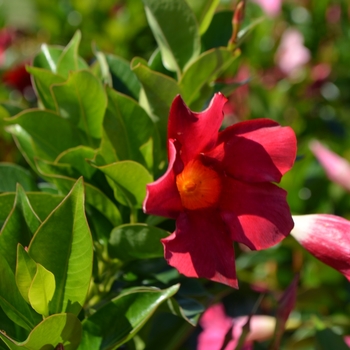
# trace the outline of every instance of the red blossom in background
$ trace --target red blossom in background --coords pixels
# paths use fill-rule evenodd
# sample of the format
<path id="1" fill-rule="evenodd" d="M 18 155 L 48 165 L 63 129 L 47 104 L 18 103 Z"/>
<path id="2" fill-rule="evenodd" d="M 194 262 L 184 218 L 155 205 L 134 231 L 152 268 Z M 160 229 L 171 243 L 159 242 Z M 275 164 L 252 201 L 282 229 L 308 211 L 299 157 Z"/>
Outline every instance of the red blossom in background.
<path id="1" fill-rule="evenodd" d="M 166 260 L 181 273 L 189 277 L 202 277 L 237 288 L 238 284 L 236 276 L 233 241 L 240 242 L 255 250 L 266 249 L 278 243 L 290 233 L 293 223 L 286 199 L 286 192 L 270 182 L 279 182 L 283 174 L 292 167 L 296 154 L 296 138 L 291 128 L 281 126 L 272 120 L 260 119 L 237 123 L 218 133 L 223 119 L 223 107 L 227 100 L 221 93 L 215 95 L 207 109 L 199 113 L 192 112 L 178 95 L 174 100 L 170 112 L 168 128 L 168 153 L 169 163 L 167 171 L 161 178 L 147 186 L 147 193 L 143 209 L 147 213 L 176 219 L 176 231 L 162 241 L 164 247 Z"/>
<path id="2" fill-rule="evenodd" d="M 293 216 L 295 226 L 291 233 L 296 240 L 308 251 L 322 262 L 332 267 L 342 273 L 350 282 L 350 221 L 334 215 L 326 214 L 313 214 L 309 215 Z"/>
<path id="3" fill-rule="evenodd" d="M 5 72 L 3 75 L 2 79 L 4 83 L 15 88 L 23 93 L 26 88 L 30 86 L 31 86 L 31 79 L 30 75 L 27 71 L 26 68 L 26 64 L 29 62 L 23 62 L 18 65 L 13 67 Z"/>
<path id="4" fill-rule="evenodd" d="M 238 344 L 241 336 L 243 327 L 247 322 L 249 316 L 243 316 L 232 318 L 226 315 L 223 304 L 216 304 L 206 310 L 200 320 L 200 324 L 204 331 L 199 336 L 197 350 L 219 350 L 223 349 L 224 342 L 228 334 L 230 339 L 224 349 L 225 350 L 234 350 Z M 265 341 L 273 336 L 276 323 L 276 319 L 274 317 L 262 315 L 253 315 L 250 320 L 249 333 L 248 333 L 243 346 L 243 350 L 249 350 L 253 349 L 253 341 Z"/>

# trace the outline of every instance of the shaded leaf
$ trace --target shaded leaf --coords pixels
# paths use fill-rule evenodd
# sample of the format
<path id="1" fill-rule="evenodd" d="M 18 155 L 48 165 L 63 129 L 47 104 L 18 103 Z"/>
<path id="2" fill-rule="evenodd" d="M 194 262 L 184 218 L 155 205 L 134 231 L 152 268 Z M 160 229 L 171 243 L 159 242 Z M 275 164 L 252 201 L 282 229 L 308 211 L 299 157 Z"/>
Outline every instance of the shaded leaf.
<path id="1" fill-rule="evenodd" d="M 187 0 L 195 15 L 198 23 L 199 25 L 199 30 L 200 34 L 202 34 L 206 31 L 209 26 L 216 9 L 220 1 L 221 0 Z"/>
<path id="2" fill-rule="evenodd" d="M 83 321 L 83 338 L 82 343 L 79 349 L 111 349 L 116 348 L 133 337 L 151 316 L 160 304 L 175 294 L 179 290 L 179 285 L 174 285 L 167 289 L 162 290 L 144 287 L 131 290 L 113 299 L 92 315 Z"/>
<path id="3" fill-rule="evenodd" d="M 316 332 L 316 345 L 315 349 L 320 350 L 327 350 L 331 349 L 344 350 L 348 350 L 349 348 L 347 344 L 345 342 L 342 336 L 333 332 L 331 329 L 327 328 L 323 329 Z"/>
<path id="4" fill-rule="evenodd" d="M 110 235 L 109 246 L 108 250 L 111 257 L 114 257 L 124 261 L 128 261 L 138 259 L 146 259 L 158 257 L 163 257 L 164 253 L 162 243 L 161 245 L 160 239 L 167 237 L 170 233 L 161 229 L 143 224 L 127 224 L 114 228 Z"/>
<path id="5" fill-rule="evenodd" d="M 49 216 L 41 225 L 32 240 L 28 250 L 30 256 L 37 262 L 53 273 L 56 281 L 56 290 L 53 298 L 50 304 L 50 313 L 70 312 L 75 314 L 79 313 L 84 302 L 88 291 L 92 270 L 92 243 L 90 231 L 85 217 L 84 206 L 84 188 L 82 179 L 79 179 L 70 192 L 61 203 Z"/>
<path id="6" fill-rule="evenodd" d="M 12 192 L 16 191 L 16 187 L 17 183 L 21 184 L 25 191 L 32 191 L 37 189 L 34 179 L 30 172 L 24 168 L 18 165 L 9 163 L 0 163 L 0 192 Z"/>

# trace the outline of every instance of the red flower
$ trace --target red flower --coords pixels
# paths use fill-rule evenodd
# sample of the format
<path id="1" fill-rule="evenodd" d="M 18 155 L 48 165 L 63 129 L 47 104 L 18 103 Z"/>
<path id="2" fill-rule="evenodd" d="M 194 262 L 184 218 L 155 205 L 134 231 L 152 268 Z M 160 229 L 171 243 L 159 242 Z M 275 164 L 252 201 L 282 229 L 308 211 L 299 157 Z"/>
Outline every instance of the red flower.
<path id="1" fill-rule="evenodd" d="M 222 109 L 227 99 L 220 93 L 215 95 L 208 108 L 204 112 L 196 113 L 190 111 L 179 95 L 174 99 L 170 112 L 168 128 L 168 151 L 169 165 L 166 173 L 154 183 L 148 185 L 144 208 L 145 213 L 169 217 L 176 219 L 176 232 L 162 240 L 164 247 L 166 260 L 181 273 L 190 277 L 202 277 L 229 285 L 238 288 L 235 270 L 234 251 L 232 241 L 242 242 L 252 249 L 263 249 L 273 246 L 287 236 L 294 225 L 286 201 L 286 192 L 270 182 L 279 182 L 283 174 L 292 167 L 296 153 L 296 141 L 294 133 L 289 127 L 282 127 L 274 121 L 263 119 L 248 121 L 235 124 L 218 133 L 223 117 Z"/>

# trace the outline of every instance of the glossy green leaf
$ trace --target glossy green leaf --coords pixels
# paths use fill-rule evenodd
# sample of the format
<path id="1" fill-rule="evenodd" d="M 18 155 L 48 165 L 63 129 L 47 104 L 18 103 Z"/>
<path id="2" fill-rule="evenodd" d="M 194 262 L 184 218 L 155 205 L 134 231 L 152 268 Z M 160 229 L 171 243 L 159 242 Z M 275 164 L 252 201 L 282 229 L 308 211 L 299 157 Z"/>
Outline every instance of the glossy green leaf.
<path id="1" fill-rule="evenodd" d="M 29 73 L 33 76 L 34 80 L 34 87 L 37 95 L 40 101 L 44 107 L 51 110 L 56 111 L 56 105 L 52 95 L 51 88 L 52 85 L 62 83 L 66 80 L 63 76 L 56 74 L 48 70 L 31 66 L 27 66 L 26 68 Z"/>
<path id="2" fill-rule="evenodd" d="M 33 278 L 32 283 L 29 289 L 28 296 L 30 304 L 36 312 L 46 317 L 49 315 L 49 304 L 53 297 L 56 288 L 55 279 L 54 275 L 40 264 L 37 264 L 37 270 Z"/>
<path id="3" fill-rule="evenodd" d="M 107 87 L 108 101 L 108 105 L 103 124 L 106 133 L 115 150 L 117 155 L 120 160 L 133 160 L 145 164 L 140 148 L 143 144 L 147 142 L 153 133 L 154 125 L 151 119 L 142 107 L 134 100 Z"/>
<path id="4" fill-rule="evenodd" d="M 0 163 L 0 192 L 12 192 L 16 191 L 16 186 L 18 182 L 26 191 L 32 191 L 37 189 L 34 179 L 30 172 L 24 168 L 18 165 L 9 163 Z"/>
<path id="5" fill-rule="evenodd" d="M 29 254 L 32 258 L 54 274 L 56 282 L 56 290 L 53 298 L 50 304 L 50 313 L 70 312 L 75 314 L 79 313 L 84 302 L 88 291 L 92 270 L 92 243 L 90 231 L 86 219 L 84 209 L 84 187 L 82 179 L 79 179 L 70 192 L 61 203 L 49 216 L 41 225 L 32 240 L 28 250 Z"/>
<path id="6" fill-rule="evenodd" d="M 138 288 L 127 292 L 118 297 L 113 299 L 92 315 L 83 321 L 83 338 L 82 343 L 79 349 L 97 349 L 101 350 L 114 349 L 132 338 L 151 316 L 160 304 L 175 294 L 179 290 L 179 285 L 175 285 L 167 289 L 161 290 L 153 288 Z"/>
<path id="7" fill-rule="evenodd" d="M 167 0 L 143 0 L 147 19 L 162 54 L 163 65 L 169 70 L 180 73 L 189 62 L 197 57 L 200 52 L 200 37 L 198 31 L 198 27 L 196 19 L 191 9 L 185 0 L 179 0 L 175 1 Z"/>
<path id="8" fill-rule="evenodd" d="M 315 349 L 320 350 L 328 350 L 330 349 L 345 350 L 349 349 L 348 345 L 345 342 L 342 336 L 333 332 L 330 328 L 326 328 L 316 332 L 316 345 Z"/>
<path id="9" fill-rule="evenodd" d="M 79 44 L 81 39 L 81 35 L 80 31 L 77 31 L 69 43 L 64 49 L 59 58 L 57 62 L 57 73 L 63 77 L 68 78 L 70 71 L 78 70 L 80 68 L 79 63 L 79 53 L 78 55 Z M 88 68 L 87 64 L 84 68 Z"/>
<path id="10" fill-rule="evenodd" d="M 190 105 L 199 98 L 203 98 L 201 92 L 202 88 L 215 80 L 236 60 L 239 54 L 239 51 L 232 52 L 225 48 L 219 48 L 217 49 L 213 49 L 204 53 L 186 69 L 179 83 L 181 90 L 182 97 L 187 104 Z M 210 98 L 210 96 L 204 97 L 206 99 Z"/>
<path id="11" fill-rule="evenodd" d="M 103 131 L 100 147 L 96 152 L 93 162 L 97 165 L 104 165 L 112 163 L 119 161 L 119 159 L 114 148 L 112 143 L 115 139 L 113 136 L 111 141 L 107 135 L 106 131 Z"/>
<path id="12" fill-rule="evenodd" d="M 0 254 L 0 274 L 1 278 L 0 289 L 0 306 L 9 318 L 18 325 L 28 330 L 32 330 L 34 326 L 41 321 L 41 316 L 32 309 L 30 307 L 22 297 L 16 285 L 15 276 L 3 254 Z"/>
<path id="13" fill-rule="evenodd" d="M 13 272 L 15 271 L 17 250 L 17 244 L 19 243 L 24 246 L 28 246 L 31 240 L 41 223 L 41 221 L 34 211 L 22 187 L 18 185 L 17 189 L 15 201 L 12 209 L 0 233 L 0 255 L 4 256 Z"/>
<path id="14" fill-rule="evenodd" d="M 61 117 L 52 111 L 46 110 L 33 109 L 21 113 L 15 117 L 7 120 L 8 124 L 18 124 L 30 135 L 32 143 L 35 144 L 29 152 L 35 152 L 36 155 L 53 161 L 59 154 L 68 149 L 82 144 L 86 144 L 86 141 L 78 129 L 67 120 Z"/>
<path id="15" fill-rule="evenodd" d="M 100 81 L 90 72 L 86 70 L 81 71 L 72 72 L 65 83 L 54 85 L 52 89 L 59 113 L 64 118 L 66 118 L 89 136 L 89 146 L 96 146 L 96 139 L 100 139 L 102 135 L 102 124 L 103 118 L 107 104 L 107 98 L 103 87 Z"/>
<path id="16" fill-rule="evenodd" d="M 103 166 L 97 167 L 112 180 L 112 185 L 114 185 L 115 197 L 121 203 L 132 208 L 134 207 L 141 208 L 146 194 L 146 185 L 154 180 L 146 169 L 141 165 L 133 161 L 122 161 Z"/>
<path id="17" fill-rule="evenodd" d="M 121 215 L 116 205 L 98 188 L 85 182 L 84 185 L 85 191 L 86 203 L 87 203 L 95 208 L 109 220 L 114 226 L 119 226 L 122 222 Z M 52 171 L 50 171 L 50 163 L 44 162 L 38 159 L 37 163 L 38 169 L 42 176 L 49 179 L 64 193 L 68 193 L 74 184 L 76 179 L 60 175 L 56 175 L 54 172 L 55 170 L 51 168 Z"/>
<path id="18" fill-rule="evenodd" d="M 62 344 L 65 350 L 74 350 L 78 348 L 82 335 L 82 327 L 80 322 L 74 314 L 68 313 L 60 313 L 48 317 L 35 327 L 24 342 L 18 342 L 12 339 L 8 336 L 6 334 L 0 333 L 2 340 L 8 345 L 10 349 L 19 350 L 17 349 L 38 350 L 36 349 L 45 350 L 54 350 L 58 344 Z"/>
<path id="19" fill-rule="evenodd" d="M 142 63 L 137 59 L 135 59 L 131 62 L 131 66 L 141 83 L 143 88 L 140 97 L 140 105 L 144 108 L 157 124 L 160 136 L 162 134 L 162 142 L 165 147 L 165 139 L 167 132 L 167 123 L 171 104 L 176 95 L 180 93 L 180 88 L 175 80 L 163 74 L 154 71 Z"/>
<path id="20" fill-rule="evenodd" d="M 54 73 L 58 72 L 57 71 L 57 65 L 59 58 L 62 54 L 63 48 L 55 46 L 49 46 L 46 44 L 42 44 L 39 52 L 35 57 L 33 61 L 33 66 L 40 68 L 46 69 Z"/>
<path id="21" fill-rule="evenodd" d="M 202 34 L 206 31 L 210 24 L 213 16 L 218 5 L 220 1 L 221 0 L 187 0 L 188 3 L 192 9 L 196 17 L 197 21 L 199 24 L 199 30 L 200 34 Z"/>
<path id="22" fill-rule="evenodd" d="M 162 238 L 166 238 L 170 233 L 161 229 L 143 224 L 127 224 L 114 228 L 111 234 L 109 242 L 109 252 L 110 256 L 126 261 L 138 259 L 145 259 L 159 257 L 163 257 L 164 253 L 163 247 L 160 241 Z"/>
<path id="23" fill-rule="evenodd" d="M 37 266 L 36 262 L 32 259 L 22 245 L 18 244 L 17 249 L 17 260 L 15 277 L 17 286 L 24 300 L 29 304 L 29 299 L 28 294 L 34 277 L 37 271 Z"/>
<path id="24" fill-rule="evenodd" d="M 91 166 L 87 160 L 94 158 L 96 150 L 85 146 L 78 146 L 78 147 L 67 150 L 62 153 L 56 158 L 55 163 L 62 164 L 69 164 L 74 168 L 82 175 L 87 179 L 91 179 L 94 174 L 97 170 Z"/>
<path id="25" fill-rule="evenodd" d="M 130 96 L 138 100 L 141 86 L 135 74 L 130 67 L 130 63 L 122 58 L 111 54 L 107 54 L 106 58 L 112 77 L 113 88 L 118 91 L 122 93 Z"/>
<path id="26" fill-rule="evenodd" d="M 94 53 L 96 57 L 96 59 L 91 65 L 89 68 L 90 71 L 105 85 L 112 87 L 112 76 L 110 73 L 108 64 L 106 59 L 106 55 L 103 53 L 99 51 L 94 50 Z"/>

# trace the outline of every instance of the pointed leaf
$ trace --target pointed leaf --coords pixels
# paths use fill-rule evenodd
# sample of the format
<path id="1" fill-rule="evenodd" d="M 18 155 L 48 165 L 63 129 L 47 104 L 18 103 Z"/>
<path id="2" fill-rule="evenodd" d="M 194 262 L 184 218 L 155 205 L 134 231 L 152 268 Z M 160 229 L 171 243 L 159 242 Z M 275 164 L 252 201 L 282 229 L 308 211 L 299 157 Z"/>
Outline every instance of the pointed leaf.
<path id="1" fill-rule="evenodd" d="M 17 244 L 19 243 L 24 246 L 28 246 L 34 234 L 42 222 L 37 216 L 27 198 L 22 187 L 18 185 L 14 205 L 1 231 L 0 238 L 0 255 L 4 256 L 13 272 L 15 271 L 17 250 Z"/>
<path id="2" fill-rule="evenodd" d="M 102 124 L 103 118 L 107 104 L 107 98 L 103 87 L 100 81 L 89 71 L 79 71 L 77 72 L 72 72 L 66 82 L 52 87 L 52 91 L 57 104 L 58 111 L 62 117 L 66 118 L 86 134 L 90 136 L 89 141 L 89 146 L 96 146 L 96 141 L 92 139 L 100 139 L 102 135 Z"/>
<path id="3" fill-rule="evenodd" d="M 31 242 L 28 252 L 32 258 L 54 274 L 56 282 L 56 290 L 53 298 L 50 304 L 50 313 L 70 312 L 75 314 L 79 313 L 84 302 L 88 291 L 92 270 L 92 243 L 90 231 L 85 217 L 84 208 L 84 188 L 82 179 L 79 179 L 70 192 L 61 203 L 49 216 L 42 224 L 39 228 Z"/>
<path id="4" fill-rule="evenodd" d="M 109 138 L 105 130 L 103 130 L 102 138 L 101 140 L 100 147 L 96 152 L 93 162 L 97 165 L 104 165 L 112 163 L 119 161 L 119 159 L 113 146 L 112 142 Z M 106 115 L 105 118 L 107 118 Z"/>
<path id="5" fill-rule="evenodd" d="M 28 72 L 32 75 L 34 82 L 34 87 L 36 91 L 36 94 L 44 107 L 51 110 L 56 111 L 56 105 L 54 100 L 52 94 L 50 87 L 55 84 L 63 83 L 66 79 L 63 77 L 48 70 L 31 66 L 27 66 L 26 68 Z"/>
<path id="6" fill-rule="evenodd" d="M 133 161 L 122 161 L 103 166 L 97 167 L 112 180 L 112 185 L 114 185 L 115 195 L 116 198 L 121 204 L 131 207 L 141 208 L 146 194 L 146 185 L 152 181 L 152 177 L 146 169 L 141 165 Z"/>
<path id="7" fill-rule="evenodd" d="M 209 26 L 216 9 L 220 1 L 221 0 L 187 0 L 188 3 L 192 9 L 196 17 L 197 21 L 199 24 L 199 30 L 200 34 L 202 34 L 206 31 Z"/>
<path id="8" fill-rule="evenodd" d="M 0 192 L 12 192 L 16 191 L 16 183 L 20 183 L 26 191 L 36 190 L 37 187 L 33 178 L 30 172 L 24 168 L 18 165 L 4 162 L 5 163 L 0 163 Z"/>
<path id="9" fill-rule="evenodd" d="M 117 155 L 120 160 L 134 160 L 141 163 L 145 163 L 139 148 L 148 141 L 152 134 L 154 129 L 154 125 L 152 121 L 145 111 L 136 101 L 109 88 L 107 88 L 108 100 L 108 105 L 104 121 L 104 129 L 114 147 Z"/>
<path id="10" fill-rule="evenodd" d="M 15 276 L 4 256 L 0 253 L 0 274 L 1 278 L 0 289 L 0 306 L 6 314 L 13 322 L 22 327 L 30 331 L 36 324 L 40 322 L 41 318 L 25 301 L 22 297 L 17 288 L 15 280 Z"/>
<path id="11" fill-rule="evenodd" d="M 59 58 L 62 54 L 63 48 L 59 47 L 48 46 L 47 44 L 42 44 L 39 52 L 36 56 L 33 61 L 33 66 L 40 68 L 46 69 L 54 73 L 57 73 L 57 65 Z"/>
<path id="12" fill-rule="evenodd" d="M 37 271 L 37 266 L 36 262 L 32 259 L 22 245 L 18 244 L 17 249 L 17 259 L 15 279 L 16 279 L 16 284 L 24 300 L 29 303 L 28 293 L 34 277 Z"/>
<path id="13" fill-rule="evenodd" d="M 112 300 L 97 311 L 91 316 L 83 321 L 83 338 L 81 348 L 84 349 L 92 348 L 101 350 L 114 349 L 132 338 L 151 316 L 160 304 L 175 294 L 179 290 L 179 285 L 175 285 L 165 290 L 160 290 L 153 288 L 146 288 L 131 290 Z"/>
<path id="14" fill-rule="evenodd" d="M 69 72 L 75 70 L 79 70 L 79 58 L 78 51 L 81 38 L 81 32 L 77 31 L 69 43 L 64 49 L 57 62 L 57 73 L 68 79 Z M 88 68 L 87 64 L 85 68 Z"/>
<path id="15" fill-rule="evenodd" d="M 111 257 L 114 257 L 124 261 L 128 261 L 138 259 L 146 259 L 158 257 L 163 257 L 164 253 L 163 247 L 160 241 L 162 238 L 166 238 L 170 233 L 161 229 L 143 224 L 127 224 L 114 228 L 110 237 L 108 250 Z"/>
<path id="16" fill-rule="evenodd" d="M 171 0 L 143 0 L 147 19 L 162 54 L 163 65 L 169 70 L 180 73 L 186 65 L 198 55 L 200 51 L 200 37 L 198 31 L 198 27 L 196 19 L 191 9 L 185 0 L 169 1 Z"/>
<path id="17" fill-rule="evenodd" d="M 36 312 L 46 317 L 49 315 L 49 304 L 53 297 L 55 290 L 55 278 L 53 274 L 42 266 L 41 264 L 37 264 L 37 270 L 29 290 L 28 297 L 31 305 Z"/>
<path id="18" fill-rule="evenodd" d="M 15 341 L 5 334 L 0 334 L 2 340 L 8 345 L 10 349 L 18 350 L 25 349 L 31 350 L 38 349 L 54 349 L 59 344 L 63 345 L 64 350 L 73 350 L 77 349 L 82 337 L 82 327 L 80 322 L 75 315 L 68 313 L 62 313 L 60 314 L 56 314 L 48 317 L 35 327 L 24 342 L 17 342 Z"/>

